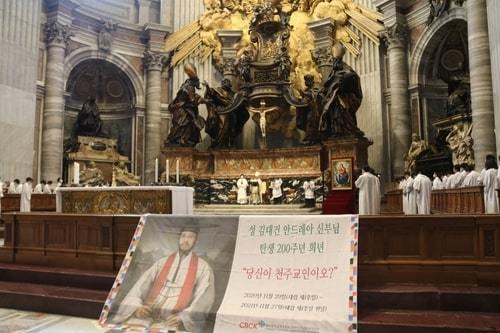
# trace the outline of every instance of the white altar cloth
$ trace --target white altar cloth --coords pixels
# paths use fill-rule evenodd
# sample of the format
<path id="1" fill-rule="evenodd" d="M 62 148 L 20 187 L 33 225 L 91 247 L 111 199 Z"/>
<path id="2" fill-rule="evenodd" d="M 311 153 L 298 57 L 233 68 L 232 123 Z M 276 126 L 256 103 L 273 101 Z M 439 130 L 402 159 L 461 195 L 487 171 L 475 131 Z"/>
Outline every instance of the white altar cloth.
<path id="1" fill-rule="evenodd" d="M 194 190 L 192 187 L 174 186 L 121 186 L 119 187 L 61 187 L 56 190 L 56 212 L 62 212 L 62 193 L 64 192 L 101 191 L 119 191 L 142 190 L 161 191 L 170 190 L 172 193 L 172 215 L 193 215 L 193 202 Z"/>

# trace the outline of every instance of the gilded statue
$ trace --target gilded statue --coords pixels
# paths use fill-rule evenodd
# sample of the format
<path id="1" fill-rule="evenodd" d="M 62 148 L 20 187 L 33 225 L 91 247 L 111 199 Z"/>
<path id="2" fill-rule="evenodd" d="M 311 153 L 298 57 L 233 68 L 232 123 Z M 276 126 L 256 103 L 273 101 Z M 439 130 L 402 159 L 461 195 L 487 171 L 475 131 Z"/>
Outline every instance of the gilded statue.
<path id="1" fill-rule="evenodd" d="M 169 111 L 172 115 L 172 123 L 170 132 L 167 138 L 167 143 L 169 144 L 192 147 L 199 143 L 201 139 L 201 131 L 205 126 L 205 119 L 200 116 L 198 108 L 200 104 L 204 104 L 205 100 L 200 95 L 196 93 L 196 89 L 200 89 L 200 83 L 196 69 L 192 64 L 188 63 L 184 68 L 188 78 L 181 86 L 175 98 L 169 106 Z"/>
<path id="2" fill-rule="evenodd" d="M 252 53 L 250 49 L 245 49 L 242 54 L 238 61 L 237 66 L 238 71 L 239 75 L 239 79 L 243 82 L 250 82 L 251 80 L 251 72 L 250 70 L 253 59 Z"/>
<path id="3" fill-rule="evenodd" d="M 446 142 L 447 142 L 450 148 L 453 153 L 453 165 L 460 165 L 465 164 L 470 165 L 474 165 L 473 144 L 473 140 L 471 135 L 472 129 L 472 125 L 468 126 L 468 128 L 464 128 L 464 125 L 454 125 L 452 129 L 446 138 Z"/>
<path id="4" fill-rule="evenodd" d="M 139 186 L 140 184 L 140 177 L 137 176 L 129 172 L 128 171 L 126 164 L 122 161 L 123 162 L 119 162 L 117 166 L 113 166 L 113 168 L 114 178 L 116 186 Z"/>
<path id="5" fill-rule="evenodd" d="M 319 93 L 320 112 L 319 127 L 319 132 L 322 139 L 326 139 L 334 137 L 343 137 L 350 136 L 361 137 L 365 134 L 358 128 L 357 124 L 356 113 L 361 104 L 363 96 L 359 77 L 355 71 L 343 61 L 346 50 L 342 44 L 337 43 L 332 47 L 333 59 L 333 63 L 331 71 L 323 86 L 322 90 Z"/>
<path id="6" fill-rule="evenodd" d="M 80 175 L 79 176 L 80 180 L 80 184 L 82 184 L 90 186 L 101 186 L 105 184 L 105 181 L 102 172 L 96 165 L 94 161 L 89 161 L 87 164 L 86 168 L 80 171 Z"/>
<path id="7" fill-rule="evenodd" d="M 211 88 L 205 81 L 206 90 L 204 98 L 206 102 L 208 113 L 207 122 L 205 130 L 212 139 L 212 148 L 230 148 L 235 145 L 236 137 L 241 134 L 244 125 L 249 118 L 249 114 L 244 105 L 238 104 L 233 104 L 235 93 L 232 88 L 231 80 L 227 79 L 223 79 L 221 83 L 221 87 L 215 88 Z"/>
<path id="8" fill-rule="evenodd" d="M 276 62 L 278 63 L 278 76 L 280 80 L 284 81 L 288 81 L 290 74 L 292 64 L 288 51 L 287 47 L 283 46 L 284 47 L 281 47 L 280 51 L 276 58 Z"/>
<path id="9" fill-rule="evenodd" d="M 408 152 L 405 158 L 405 171 L 410 172 L 410 173 L 414 171 L 416 165 L 416 161 L 420 154 L 427 150 L 428 150 L 428 146 L 424 139 L 420 139 L 419 135 L 413 132 L 412 137 L 412 141 Z"/>

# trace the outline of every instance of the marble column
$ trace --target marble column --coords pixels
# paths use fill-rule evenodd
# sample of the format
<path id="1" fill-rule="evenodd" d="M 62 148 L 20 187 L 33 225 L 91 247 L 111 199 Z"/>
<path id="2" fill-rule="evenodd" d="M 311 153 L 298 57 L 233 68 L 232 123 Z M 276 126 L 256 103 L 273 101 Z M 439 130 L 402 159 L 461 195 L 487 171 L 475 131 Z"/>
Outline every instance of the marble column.
<path id="1" fill-rule="evenodd" d="M 72 35 L 68 26 L 55 21 L 46 25 L 47 50 L 46 71 L 46 79 L 45 84 L 46 88 L 44 109 L 43 113 L 42 142 L 41 171 L 41 179 L 56 181 L 58 177 L 62 177 L 63 149 L 64 121 L 64 62 L 67 43 Z"/>
<path id="2" fill-rule="evenodd" d="M 408 65 L 406 49 L 408 35 L 406 25 L 397 22 L 384 32 L 383 37 L 388 49 L 389 66 L 388 70 L 390 87 L 391 102 L 390 111 L 390 130 L 391 136 L 390 141 L 391 161 L 393 179 L 404 174 L 404 157 L 409 150 L 411 134 L 411 115 L 409 101 L 409 92 L 408 87 L 409 83 L 408 70 Z"/>
<path id="3" fill-rule="evenodd" d="M 486 0 L 466 1 L 468 24 L 468 38 L 469 56 L 471 95 L 472 121 L 473 125 L 472 136 L 474 141 L 473 146 L 477 170 L 483 168 L 486 155 L 491 154 L 496 155 L 495 121 L 494 114 L 493 95 L 489 38 Z"/>
<path id="4" fill-rule="evenodd" d="M 144 170 L 144 184 L 148 185 L 153 182 L 158 181 L 154 179 L 155 169 L 155 159 L 160 157 L 161 145 L 161 132 L 160 128 L 161 120 L 161 73 L 163 69 L 167 64 L 170 58 L 166 55 L 158 52 L 146 51 L 144 54 L 144 63 L 147 74 L 146 89 L 146 101 L 145 124 Z"/>
<path id="5" fill-rule="evenodd" d="M 307 24 L 314 36 L 315 47 L 312 51 L 312 57 L 319 69 L 322 75 L 322 82 L 325 82 L 331 71 L 333 58 L 332 51 L 332 46 L 334 45 L 335 27 L 335 21 L 331 18 L 328 18 L 310 22 Z"/>

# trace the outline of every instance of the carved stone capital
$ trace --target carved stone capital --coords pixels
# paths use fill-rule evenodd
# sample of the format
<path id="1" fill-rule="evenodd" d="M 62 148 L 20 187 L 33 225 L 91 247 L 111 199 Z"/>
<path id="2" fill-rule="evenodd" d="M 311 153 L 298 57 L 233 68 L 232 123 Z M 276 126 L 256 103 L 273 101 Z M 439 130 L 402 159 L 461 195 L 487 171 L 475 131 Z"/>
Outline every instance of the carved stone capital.
<path id="1" fill-rule="evenodd" d="M 216 65 L 217 70 L 223 74 L 224 76 L 231 75 L 236 75 L 236 59 L 234 58 L 228 58 L 224 57 L 220 63 Z"/>
<path id="2" fill-rule="evenodd" d="M 74 35 L 71 31 L 69 25 L 64 25 L 56 21 L 50 23 L 46 23 L 45 28 L 47 45 L 60 45 L 66 47 L 70 39 Z"/>
<path id="3" fill-rule="evenodd" d="M 166 53 L 154 52 L 149 50 L 145 52 L 144 53 L 144 65 L 147 71 L 162 71 L 169 64 L 171 59 L 171 55 Z"/>
<path id="4" fill-rule="evenodd" d="M 395 23 L 395 24 L 389 27 L 384 31 L 382 33 L 382 39 L 388 49 L 399 47 L 406 47 L 408 41 L 409 35 L 407 26 L 403 24 L 399 23 Z"/>

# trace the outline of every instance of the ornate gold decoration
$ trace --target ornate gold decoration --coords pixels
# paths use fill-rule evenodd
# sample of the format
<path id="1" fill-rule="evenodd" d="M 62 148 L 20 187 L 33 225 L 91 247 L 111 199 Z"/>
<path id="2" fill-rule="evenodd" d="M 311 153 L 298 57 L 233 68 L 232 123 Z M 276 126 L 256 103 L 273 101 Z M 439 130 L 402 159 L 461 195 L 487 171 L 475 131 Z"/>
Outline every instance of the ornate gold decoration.
<path id="1" fill-rule="evenodd" d="M 291 13 L 290 24 L 293 28 L 291 33 L 289 46 L 290 56 L 293 65 L 290 77 L 292 87 L 298 90 L 303 90 L 303 76 L 307 74 L 320 75 L 312 58 L 311 52 L 314 48 L 314 38 L 307 26 L 308 22 L 330 17 L 335 21 L 335 39 L 341 42 L 349 52 L 356 56 L 360 53 L 360 33 L 366 36 L 374 43 L 379 44 L 379 34 L 384 28 L 381 14 L 357 3 L 353 0 L 283 0 L 272 2 L 280 6 L 284 12 Z M 203 64 L 212 54 L 216 64 L 222 60 L 222 47 L 216 34 L 217 30 L 243 30 L 243 37 L 236 47 L 239 55 L 251 45 L 250 40 L 249 29 L 254 7 L 265 2 L 264 0 L 204 0 L 206 12 L 197 20 L 171 35 L 167 40 L 165 48 L 167 52 L 175 51 L 170 65 L 175 67 L 188 57 L 193 56 L 198 57 Z"/>
<path id="2" fill-rule="evenodd" d="M 162 214 L 171 213 L 171 192 L 167 190 L 162 191 L 146 190 L 128 190 L 120 191 L 116 190 L 108 191 L 104 189 L 93 191 L 66 191 L 62 192 L 62 213 L 89 214 L 134 214 L 155 213 Z"/>

